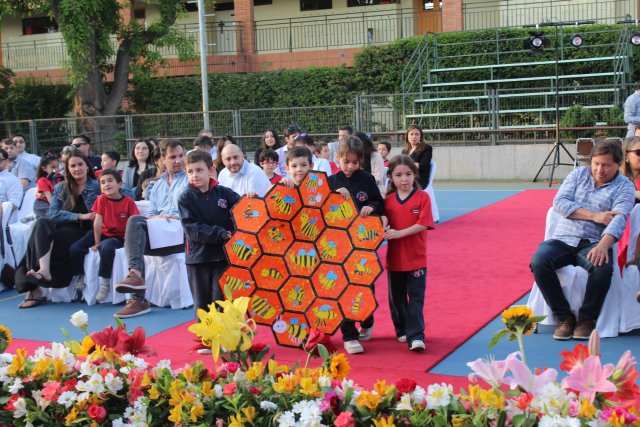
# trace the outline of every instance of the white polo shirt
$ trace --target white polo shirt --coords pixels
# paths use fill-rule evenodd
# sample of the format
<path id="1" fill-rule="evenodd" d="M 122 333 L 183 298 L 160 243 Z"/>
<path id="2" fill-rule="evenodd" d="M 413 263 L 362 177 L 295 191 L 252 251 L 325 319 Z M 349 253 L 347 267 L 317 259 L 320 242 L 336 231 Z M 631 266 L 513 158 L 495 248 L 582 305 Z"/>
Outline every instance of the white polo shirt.
<path id="1" fill-rule="evenodd" d="M 271 183 L 262 169 L 256 165 L 244 159 L 241 169 L 237 173 L 233 174 L 225 167 L 218 175 L 218 181 L 220 185 L 227 187 L 231 189 L 240 195 L 243 196 L 250 192 L 257 194 L 260 197 L 264 197 L 271 185 Z"/>

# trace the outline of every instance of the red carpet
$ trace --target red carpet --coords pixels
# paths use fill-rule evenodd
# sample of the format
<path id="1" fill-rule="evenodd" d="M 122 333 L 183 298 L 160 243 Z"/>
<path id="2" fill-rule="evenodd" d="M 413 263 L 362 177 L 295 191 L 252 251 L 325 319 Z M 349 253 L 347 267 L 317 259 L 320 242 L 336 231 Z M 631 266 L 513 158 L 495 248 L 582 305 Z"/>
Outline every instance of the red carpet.
<path id="1" fill-rule="evenodd" d="M 422 385 L 445 381 L 453 384 L 456 389 L 466 384 L 466 378 L 429 374 L 427 372 L 506 308 L 530 290 L 533 278 L 527 265 L 531 255 L 543 238 L 546 211 L 551 204 L 556 190 L 528 190 L 440 225 L 429 234 L 429 264 L 425 310 L 427 327 L 426 332 L 427 351 L 421 354 L 410 353 L 405 344 L 396 341 L 388 310 L 386 276 L 381 276 L 376 283 L 376 293 L 380 306 L 375 315 L 374 340 L 364 344 L 366 353 L 349 357 L 352 378 L 364 386 L 371 386 L 378 378 L 393 382 L 404 377 L 412 378 Z M 175 368 L 198 357 L 213 365 L 211 358 L 188 353 L 194 336 L 186 330 L 189 324 L 183 324 L 147 339 L 149 345 L 154 347 L 162 359 L 171 359 Z M 280 362 L 304 362 L 306 354 L 299 350 L 277 346 L 270 331 L 261 326 L 256 341 L 268 343 Z M 17 340 L 12 349 L 19 345 L 35 348 L 36 342 Z M 341 348 L 342 340 L 339 332 L 332 340 Z M 386 256 L 386 248 L 380 251 L 381 260 Z"/>

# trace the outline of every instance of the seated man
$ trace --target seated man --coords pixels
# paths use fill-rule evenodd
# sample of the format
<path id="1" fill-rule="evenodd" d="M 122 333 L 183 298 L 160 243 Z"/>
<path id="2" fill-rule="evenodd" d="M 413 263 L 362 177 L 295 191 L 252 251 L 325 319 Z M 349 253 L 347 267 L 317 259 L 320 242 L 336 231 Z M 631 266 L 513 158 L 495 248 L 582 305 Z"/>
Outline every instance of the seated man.
<path id="1" fill-rule="evenodd" d="M 260 197 L 264 197 L 271 185 L 269 180 L 263 170 L 258 166 L 246 160 L 240 147 L 233 144 L 229 144 L 222 149 L 221 155 L 221 159 L 225 167 L 220 173 L 218 177 L 218 181 L 220 185 L 230 188 L 241 196 L 246 195 L 250 197 L 256 196 Z"/>
<path id="2" fill-rule="evenodd" d="M 71 144 L 77 149 L 81 151 L 89 160 L 94 171 L 101 170 L 101 158 L 96 156 L 91 155 L 91 147 L 92 143 L 88 136 L 82 134 L 73 137 Z"/>
<path id="3" fill-rule="evenodd" d="M 7 152 L 12 163 L 9 169 L 12 174 L 18 179 L 24 191 L 30 188 L 35 187 L 37 179 L 36 176 L 36 171 L 37 167 L 34 167 L 27 159 L 18 157 L 18 153 L 16 143 L 11 139 L 3 139 L 1 148 Z"/>
<path id="4" fill-rule="evenodd" d="M 160 162 L 165 166 L 165 171 L 155 183 L 149 199 L 150 203 L 146 217 L 138 215 L 130 217 L 127 222 L 124 245 L 128 261 L 129 273 L 115 288 L 118 293 L 132 293 L 132 297 L 123 309 L 113 315 L 119 318 L 127 318 L 149 313 L 151 304 L 145 299 L 145 266 L 144 255 L 164 256 L 177 253 L 184 252 L 184 244 L 150 250 L 146 218 L 165 218 L 180 219 L 178 205 L 178 199 L 180 195 L 187 187 L 188 182 L 184 168 L 184 148 L 181 141 L 172 139 L 163 139 L 159 145 L 161 155 Z"/>
<path id="5" fill-rule="evenodd" d="M 588 340 L 594 328 L 610 286 L 613 269 L 612 245 L 622 236 L 628 216 L 634 204 L 635 189 L 632 183 L 618 171 L 623 157 L 619 143 L 608 141 L 600 141 L 593 147 L 591 166 L 580 167 L 570 173 L 560 187 L 553 202 L 553 209 L 562 216 L 550 239 L 542 242 L 532 258 L 530 266 L 538 287 L 557 320 L 557 324 L 553 337 L 558 340 L 577 339 Z M 582 266 L 588 273 L 586 291 L 577 321 L 564 294 L 555 270 L 568 265 Z"/>
<path id="6" fill-rule="evenodd" d="M 8 154 L 5 150 L 0 148 L 0 203 L 7 201 L 11 202 L 13 205 L 13 211 L 17 210 L 20 206 L 23 198 L 23 189 L 21 183 L 14 175 L 9 172 L 11 161 Z"/>

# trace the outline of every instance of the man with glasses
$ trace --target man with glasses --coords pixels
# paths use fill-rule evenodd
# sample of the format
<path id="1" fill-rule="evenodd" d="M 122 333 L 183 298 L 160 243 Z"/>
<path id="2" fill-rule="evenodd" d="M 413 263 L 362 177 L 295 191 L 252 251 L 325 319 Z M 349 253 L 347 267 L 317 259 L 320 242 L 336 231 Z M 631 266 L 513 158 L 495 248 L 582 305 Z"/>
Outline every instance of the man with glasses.
<path id="1" fill-rule="evenodd" d="M 35 186 L 37 178 L 36 177 L 36 171 L 37 167 L 33 167 L 32 164 L 23 158 L 18 158 L 18 154 L 16 144 L 12 139 L 4 139 L 2 142 L 2 148 L 8 153 L 9 159 L 13 164 L 9 167 L 10 172 L 19 180 L 24 191 Z"/>
<path id="2" fill-rule="evenodd" d="M 302 133 L 301 127 L 293 123 L 285 129 L 283 133 L 283 137 L 286 143 L 283 147 L 278 148 L 276 151 L 279 157 L 278 165 L 275 172 L 284 178 L 288 176 L 286 164 L 286 159 L 288 150 L 294 147 L 296 138 Z"/>
<path id="3" fill-rule="evenodd" d="M 17 158 L 23 159 L 29 162 L 33 167 L 37 169 L 39 165 L 40 160 L 40 156 L 26 152 L 25 147 L 26 149 L 26 142 L 24 136 L 20 134 L 14 134 L 11 139 L 16 143 Z"/>
<path id="4" fill-rule="evenodd" d="M 88 159 L 94 171 L 101 170 L 101 158 L 99 157 L 90 155 L 91 142 L 87 135 L 77 135 L 72 138 L 71 144 L 77 149 L 85 155 Z"/>
<path id="5" fill-rule="evenodd" d="M 23 194 L 23 189 L 19 180 L 8 170 L 11 164 L 8 153 L 4 149 L 0 149 L 0 202 L 10 201 L 13 205 L 13 210 L 17 210 L 22 202 Z"/>

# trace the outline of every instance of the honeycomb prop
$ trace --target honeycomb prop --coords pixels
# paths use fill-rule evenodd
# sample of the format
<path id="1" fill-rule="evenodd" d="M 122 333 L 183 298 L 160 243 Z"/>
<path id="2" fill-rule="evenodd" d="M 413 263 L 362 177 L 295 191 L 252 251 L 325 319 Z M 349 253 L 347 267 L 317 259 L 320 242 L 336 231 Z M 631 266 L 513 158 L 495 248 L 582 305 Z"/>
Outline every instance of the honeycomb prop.
<path id="1" fill-rule="evenodd" d="M 284 346 L 299 347 L 304 341 L 313 327 L 331 335 L 335 333 L 343 319 L 363 321 L 375 311 L 377 304 L 371 285 L 383 270 L 376 252 L 383 239 L 383 227 L 379 216 L 360 218 L 352 199 L 346 200 L 338 193 L 330 191 L 326 174 L 311 170 L 297 189 L 278 184 L 272 187 L 263 199 L 244 197 L 231 209 L 236 231 L 224 247 L 230 264 L 218 281 L 221 288 L 230 292 L 233 299 L 243 296 L 250 297 L 249 313 L 257 323 L 270 326 L 278 343 Z"/>

